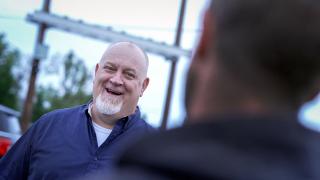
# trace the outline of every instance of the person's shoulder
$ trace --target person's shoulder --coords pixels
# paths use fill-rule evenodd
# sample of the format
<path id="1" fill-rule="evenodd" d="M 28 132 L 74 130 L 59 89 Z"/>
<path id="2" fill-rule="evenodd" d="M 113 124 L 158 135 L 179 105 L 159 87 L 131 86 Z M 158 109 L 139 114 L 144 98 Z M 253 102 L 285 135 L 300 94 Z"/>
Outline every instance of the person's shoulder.
<path id="1" fill-rule="evenodd" d="M 51 111 L 43 115 L 45 117 L 62 116 L 70 114 L 72 114 L 83 111 L 85 110 L 85 106 L 87 105 L 78 105 L 76 106 L 71 107 L 56 109 Z"/>
<path id="2" fill-rule="evenodd" d="M 129 173 L 131 177 L 132 173 L 138 173 L 138 177 L 146 177 L 147 174 L 151 172 L 155 173 L 155 177 L 159 177 L 166 176 L 166 174 L 172 172 L 166 171 L 160 172 L 162 168 L 166 169 L 179 170 L 183 167 L 191 171 L 193 166 L 201 159 L 195 158 L 197 154 L 201 154 L 197 143 L 202 141 L 204 139 L 193 137 L 194 127 L 182 127 L 178 128 L 162 131 L 145 136 L 127 148 L 121 155 L 116 164 L 122 178 L 125 170 L 134 170 Z M 144 170 L 140 172 L 134 171 L 138 169 Z"/>
<path id="3" fill-rule="evenodd" d="M 143 129 L 144 131 L 149 133 L 156 132 L 157 132 L 157 129 L 151 125 L 143 119 L 138 119 L 140 120 L 136 121 L 135 126 L 137 128 Z"/>
<path id="4" fill-rule="evenodd" d="M 169 154 L 177 152 L 175 150 L 170 152 L 168 151 L 178 148 L 179 150 L 179 144 L 183 144 L 188 143 L 188 139 L 191 139 L 188 137 L 192 137 L 191 130 L 189 127 L 184 127 L 182 128 L 177 128 L 165 131 L 155 130 L 156 133 L 152 133 L 149 135 L 142 138 L 126 150 L 123 154 L 122 159 L 120 162 L 120 164 L 122 160 L 125 161 L 131 161 L 131 158 L 137 159 L 138 158 L 139 160 L 140 156 L 145 156 L 144 158 L 145 160 L 149 159 L 151 160 L 155 158 L 154 155 L 157 154 L 166 154 L 167 149 Z M 142 152 L 141 150 L 143 150 L 143 154 Z"/>
<path id="5" fill-rule="evenodd" d="M 156 132 L 157 130 L 156 128 L 151 125 L 145 120 L 141 117 L 141 115 L 139 107 L 138 107 L 135 113 L 129 116 L 128 118 L 127 127 L 131 128 L 129 129 L 134 129 L 146 132 Z"/>
<path id="6" fill-rule="evenodd" d="M 57 122 L 58 121 L 62 119 L 70 119 L 69 117 L 73 116 L 73 117 L 83 112 L 84 113 L 86 106 L 86 104 L 82 105 L 79 105 L 71 107 L 58 109 L 53 110 L 41 116 L 36 122 L 41 124 L 43 123 L 47 124 L 46 123 L 53 121 Z"/>
<path id="7" fill-rule="evenodd" d="M 51 111 L 43 115 L 32 124 L 29 129 L 33 132 L 39 134 L 43 134 L 45 130 L 46 131 L 50 130 L 51 131 L 55 131 L 56 129 L 60 129 L 63 127 L 65 128 L 70 127 L 74 127 L 81 121 L 75 122 L 81 117 L 81 112 L 85 110 L 86 105 L 79 105 L 72 107 L 68 108 L 58 109 Z M 80 117 L 76 117 L 77 116 L 78 116 Z"/>

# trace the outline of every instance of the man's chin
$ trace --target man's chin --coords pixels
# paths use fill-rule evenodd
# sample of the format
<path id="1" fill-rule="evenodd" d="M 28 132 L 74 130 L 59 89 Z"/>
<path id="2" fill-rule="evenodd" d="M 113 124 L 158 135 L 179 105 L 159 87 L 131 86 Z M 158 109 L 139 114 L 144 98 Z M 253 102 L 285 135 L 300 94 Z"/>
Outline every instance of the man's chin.
<path id="1" fill-rule="evenodd" d="M 100 96 L 98 96 L 95 102 L 96 107 L 98 111 L 102 114 L 108 115 L 112 115 L 116 114 L 120 112 L 122 107 L 122 101 L 116 103 L 109 100 L 110 99 L 105 99 Z"/>
<path id="2" fill-rule="evenodd" d="M 102 101 L 105 103 L 112 104 L 116 106 L 117 105 L 122 103 L 123 102 L 123 98 L 121 96 L 117 96 L 108 94 L 103 94 L 105 95 L 100 96 Z"/>
<path id="3" fill-rule="evenodd" d="M 98 107 L 97 108 L 99 112 L 105 115 L 114 115 L 120 112 L 121 111 L 121 107 L 114 106 L 112 107 L 109 105 L 110 106 Z"/>

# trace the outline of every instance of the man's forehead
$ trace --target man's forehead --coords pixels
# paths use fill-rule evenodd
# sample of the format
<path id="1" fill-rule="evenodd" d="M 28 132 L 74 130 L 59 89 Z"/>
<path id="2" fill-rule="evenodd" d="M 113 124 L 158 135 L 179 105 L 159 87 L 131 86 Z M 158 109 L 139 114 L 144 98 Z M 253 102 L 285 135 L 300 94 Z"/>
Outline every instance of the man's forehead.
<path id="1" fill-rule="evenodd" d="M 144 51 L 139 46 L 134 43 L 124 41 L 126 42 L 118 42 L 110 45 L 106 51 L 105 51 L 103 56 L 105 56 L 111 54 L 115 54 L 115 55 L 120 57 L 123 56 L 131 56 L 136 57 L 139 61 L 139 59 L 143 62 L 148 66 L 148 58 Z"/>
<path id="2" fill-rule="evenodd" d="M 102 59 L 117 58 L 121 59 L 124 58 L 124 59 L 127 58 L 138 61 L 146 61 L 146 58 L 142 50 L 136 47 L 127 45 L 113 45 L 113 46 L 108 48 L 105 52 L 102 58 Z"/>
<path id="3" fill-rule="evenodd" d="M 108 65 L 124 69 L 129 70 L 131 70 L 136 71 L 140 69 L 138 68 L 137 67 L 130 64 L 124 63 L 120 63 L 123 61 L 118 61 L 106 60 L 105 62 L 104 60 L 104 65 Z"/>
<path id="4" fill-rule="evenodd" d="M 114 53 L 107 53 L 103 58 L 100 63 L 102 67 L 103 66 L 108 65 L 113 66 L 117 68 L 119 68 L 125 71 L 133 71 L 144 76 L 147 75 L 147 67 L 144 59 L 141 59 L 141 57 L 137 57 L 129 56 L 126 55 L 122 57 L 120 54 Z"/>
<path id="5" fill-rule="evenodd" d="M 145 59 L 139 55 L 134 53 L 131 53 L 127 51 L 111 51 L 113 52 L 106 53 L 101 60 L 102 63 L 106 63 L 119 64 L 137 66 L 142 66 L 141 69 L 145 64 Z"/>
<path id="6" fill-rule="evenodd" d="M 137 71 L 141 71 L 145 73 L 146 74 L 147 73 L 148 65 L 148 61 L 146 56 L 142 50 L 138 47 L 129 43 L 123 42 L 122 43 L 118 43 L 113 45 L 106 50 L 101 59 L 100 64 L 112 63 L 114 65 L 120 66 L 120 65 L 128 69 L 134 69 Z"/>

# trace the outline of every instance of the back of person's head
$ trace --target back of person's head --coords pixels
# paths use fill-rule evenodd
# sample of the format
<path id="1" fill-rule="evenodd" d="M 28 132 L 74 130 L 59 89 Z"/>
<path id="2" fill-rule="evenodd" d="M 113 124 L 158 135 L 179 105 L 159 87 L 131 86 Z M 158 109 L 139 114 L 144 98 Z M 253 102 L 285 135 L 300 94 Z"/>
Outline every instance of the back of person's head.
<path id="1" fill-rule="evenodd" d="M 316 78 L 319 78 L 320 70 L 320 1 L 316 0 L 214 0 L 211 8 L 216 21 L 216 44 L 218 55 L 225 67 L 230 68 L 230 72 L 234 72 L 238 75 L 245 79 L 251 79 L 255 77 L 266 77 L 271 81 L 279 86 L 282 91 L 287 94 L 290 99 L 296 103 L 301 103 L 304 99 L 307 92 L 313 88 Z"/>
<path id="2" fill-rule="evenodd" d="M 234 92 L 234 96 L 225 95 L 230 99 L 223 99 L 226 101 L 237 98 L 242 95 L 237 93 L 243 90 L 261 97 L 271 93 L 278 94 L 274 99 L 284 98 L 287 103 L 297 108 L 318 91 L 315 82 L 319 80 L 320 72 L 320 1 L 316 0 L 213 0 L 207 13 L 204 22 L 204 28 L 200 42 L 192 64 L 190 69 L 189 78 L 192 79 L 193 70 L 197 60 L 203 58 L 203 49 L 208 48 L 211 54 L 211 59 L 215 61 L 219 64 L 218 71 L 213 63 L 211 76 L 215 76 L 222 72 L 226 75 L 232 77 L 233 82 L 225 80 L 217 86 L 226 86 Z M 214 102 L 210 97 L 217 85 L 206 85 L 206 89 L 199 93 L 208 95 L 207 101 Z M 242 88 L 235 89 L 233 85 L 227 83 L 232 83 L 241 84 Z M 187 89 L 186 99 L 188 107 L 189 94 Z M 213 84 L 212 78 L 205 84 Z M 211 38 L 209 43 L 204 43 L 201 41 L 209 41 L 205 39 Z M 202 87 L 192 84 L 198 89 Z M 208 67 L 205 65 L 202 68 L 203 70 Z M 227 92 L 224 88 L 221 93 Z"/>

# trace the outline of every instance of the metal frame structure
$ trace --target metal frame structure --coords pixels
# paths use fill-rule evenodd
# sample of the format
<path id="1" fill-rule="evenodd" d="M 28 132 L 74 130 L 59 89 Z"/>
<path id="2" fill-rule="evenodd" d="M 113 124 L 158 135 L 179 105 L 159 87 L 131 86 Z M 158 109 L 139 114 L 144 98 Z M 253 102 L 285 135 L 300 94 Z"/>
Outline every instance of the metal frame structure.
<path id="1" fill-rule="evenodd" d="M 182 49 L 177 46 L 172 46 L 167 44 L 163 42 L 157 42 L 153 40 L 131 35 L 125 32 L 119 32 L 115 31 L 112 27 L 106 27 L 95 25 L 89 24 L 80 20 L 76 20 L 66 17 L 55 15 L 47 12 L 41 11 L 37 11 L 27 15 L 27 21 L 28 21 L 40 24 L 46 24 L 47 27 L 54 28 L 66 31 L 70 33 L 78 34 L 84 36 L 103 41 L 109 42 L 126 41 L 130 41 L 134 42 L 140 46 L 146 51 L 152 53 L 165 57 L 169 59 L 173 57 L 182 56 L 191 57 L 191 52 L 187 50 Z"/>

